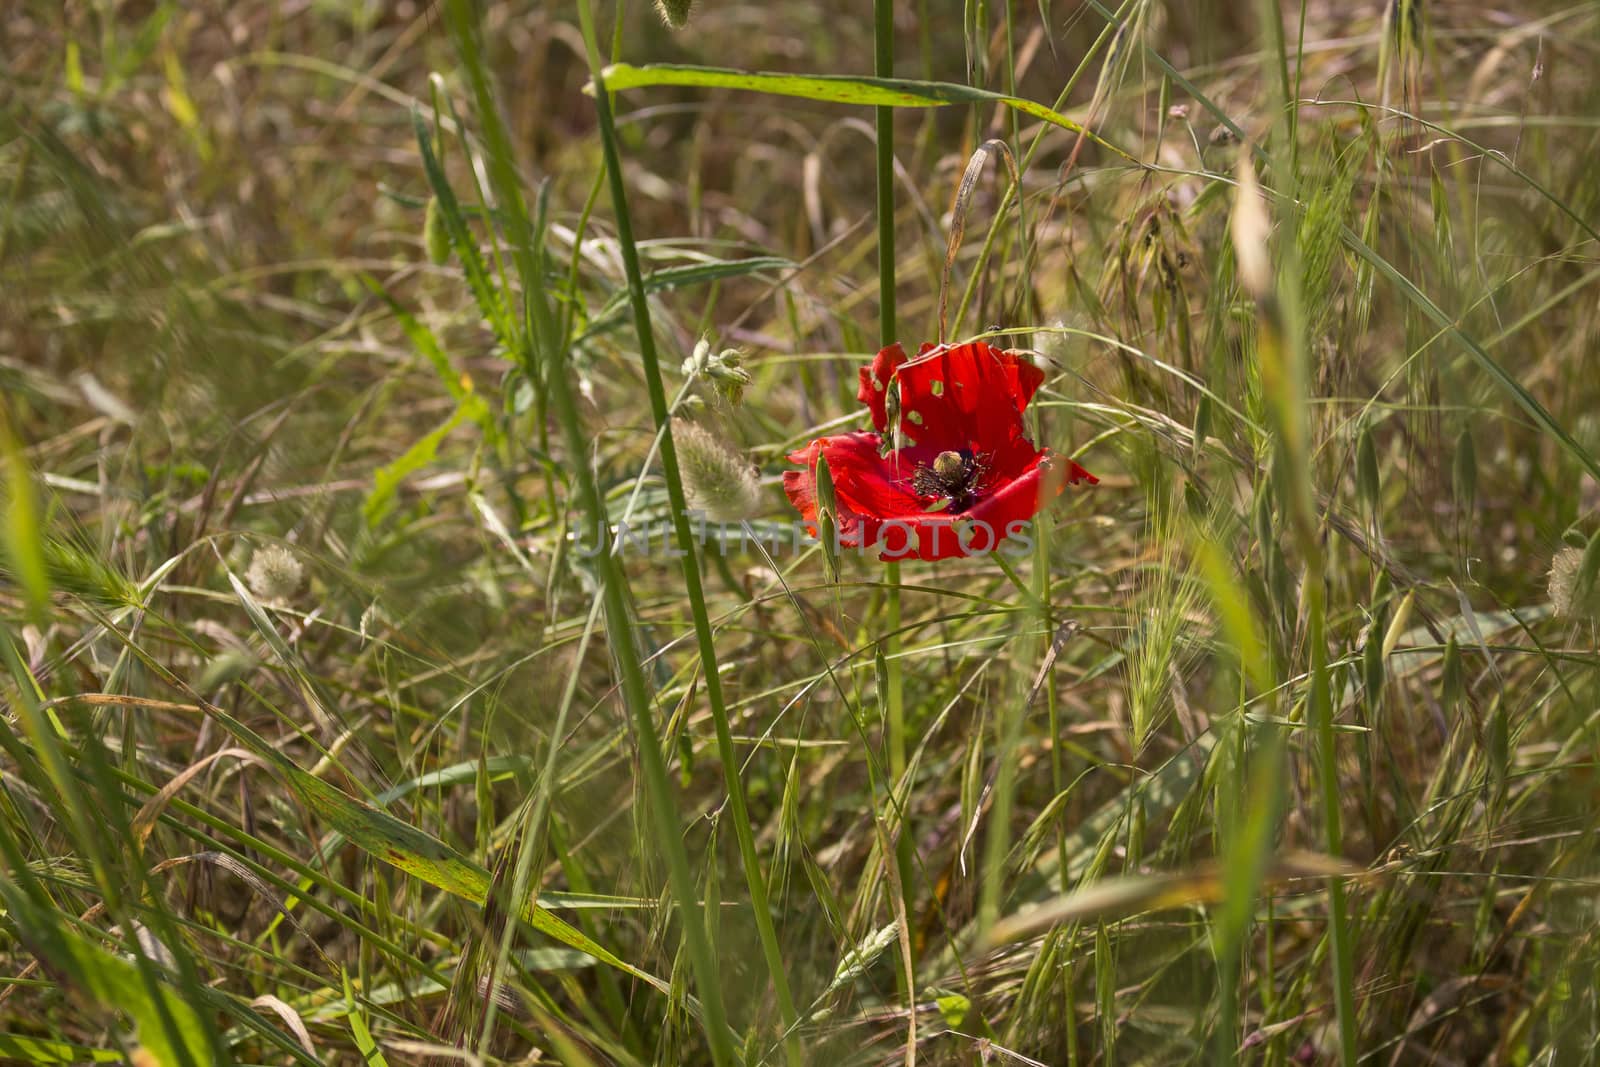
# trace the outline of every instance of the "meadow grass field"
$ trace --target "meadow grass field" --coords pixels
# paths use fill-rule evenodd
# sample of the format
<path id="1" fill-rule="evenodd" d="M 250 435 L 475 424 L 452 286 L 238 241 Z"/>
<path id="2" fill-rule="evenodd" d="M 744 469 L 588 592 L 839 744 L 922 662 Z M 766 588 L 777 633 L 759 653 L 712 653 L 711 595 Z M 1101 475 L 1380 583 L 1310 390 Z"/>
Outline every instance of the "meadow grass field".
<path id="1" fill-rule="evenodd" d="M 0 1056 L 18 1063 L 251 1064 L 1288 1064 L 1573 1065 L 1600 1061 L 1600 354 L 1600 5 L 1590 2 L 1016 0 L 785 3 L 456 0 L 12 0 L 0 10 Z M 946 558 L 880 560 L 867 530 L 962 531 L 999 512 L 1026 520 L 1010 540 Z"/>

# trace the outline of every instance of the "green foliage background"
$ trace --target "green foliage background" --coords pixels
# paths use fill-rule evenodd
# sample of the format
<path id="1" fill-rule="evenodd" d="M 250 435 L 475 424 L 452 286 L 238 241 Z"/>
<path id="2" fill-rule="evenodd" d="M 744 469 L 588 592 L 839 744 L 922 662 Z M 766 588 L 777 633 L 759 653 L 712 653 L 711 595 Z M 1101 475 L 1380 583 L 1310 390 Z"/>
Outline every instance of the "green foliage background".
<path id="1" fill-rule="evenodd" d="M 1594 4 L 941 3 L 697 4 L 686 11 L 524 2 L 17 2 L 0 11 L 0 660 L 0 1055 L 22 1062 L 295 1063 L 1590 1063 L 1597 1051 L 1595 789 L 1600 479 L 1598 9 Z M 1047 509 L 1032 553 L 926 565 L 731 546 L 684 570 L 661 534 L 692 470 L 660 419 L 694 420 L 758 467 L 761 500 L 748 531 L 782 529 L 784 454 L 818 435 L 864 425 L 855 379 L 886 326 L 909 347 L 936 337 L 1024 348 L 1047 370 L 1034 432 L 1102 477 Z M 609 563 L 582 556 L 600 510 L 656 537 Z M 591 63 L 607 68 L 610 110 L 590 91 Z"/>

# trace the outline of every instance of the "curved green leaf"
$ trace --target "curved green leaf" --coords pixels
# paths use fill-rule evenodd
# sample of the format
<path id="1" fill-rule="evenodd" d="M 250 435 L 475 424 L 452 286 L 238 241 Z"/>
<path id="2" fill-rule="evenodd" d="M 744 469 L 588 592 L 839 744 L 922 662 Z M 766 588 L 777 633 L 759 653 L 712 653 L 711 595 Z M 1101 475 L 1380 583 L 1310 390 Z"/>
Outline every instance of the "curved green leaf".
<path id="1" fill-rule="evenodd" d="M 953 83 L 884 78 L 823 75 L 798 75 L 667 64 L 635 65 L 620 63 L 609 66 L 601 73 L 606 87 L 612 91 L 661 86 L 734 89 L 834 103 L 884 107 L 925 108 L 970 103 L 997 103 L 1083 136 L 1125 160 L 1133 157 L 1050 107 L 1031 100 Z"/>

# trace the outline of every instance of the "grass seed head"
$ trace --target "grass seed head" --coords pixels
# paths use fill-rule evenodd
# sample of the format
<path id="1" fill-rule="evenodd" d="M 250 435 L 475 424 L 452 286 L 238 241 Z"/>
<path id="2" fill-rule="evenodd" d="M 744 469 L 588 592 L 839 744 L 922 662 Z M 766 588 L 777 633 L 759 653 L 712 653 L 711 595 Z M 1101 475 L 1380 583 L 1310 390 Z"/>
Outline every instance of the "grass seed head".
<path id="1" fill-rule="evenodd" d="M 1555 613 L 1560 617 L 1574 621 L 1600 621 L 1600 591 L 1594 584 L 1583 582 L 1583 565 L 1585 552 L 1569 546 L 1558 551 L 1553 558 L 1549 578 L 1549 598 Z"/>
<path id="2" fill-rule="evenodd" d="M 304 578 L 304 568 L 297 558 L 288 550 L 278 545 L 267 545 L 255 550 L 245 576 L 249 587 L 260 599 L 271 601 L 286 601 L 298 591 Z"/>
<path id="3" fill-rule="evenodd" d="M 656 0 L 656 6 L 663 20 L 673 29 L 681 29 L 688 21 L 693 5 L 692 0 Z"/>
<path id="4" fill-rule="evenodd" d="M 674 439 L 677 445 L 684 488 L 690 507 L 718 521 L 735 521 L 750 518 L 758 508 L 759 492 L 756 471 L 746 459 L 710 432 L 696 423 L 681 423 L 674 427 Z"/>

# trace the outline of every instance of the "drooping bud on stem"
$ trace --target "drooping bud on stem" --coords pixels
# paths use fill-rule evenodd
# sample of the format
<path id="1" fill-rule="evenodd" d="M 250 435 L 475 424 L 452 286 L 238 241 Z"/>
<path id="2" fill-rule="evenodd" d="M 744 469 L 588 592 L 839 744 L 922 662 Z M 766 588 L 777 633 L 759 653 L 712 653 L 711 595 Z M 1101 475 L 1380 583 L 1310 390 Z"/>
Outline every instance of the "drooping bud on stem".
<path id="1" fill-rule="evenodd" d="M 730 404 L 737 405 L 742 401 L 744 389 L 752 382 L 752 376 L 742 366 L 742 355 L 735 349 L 726 349 L 714 353 L 709 339 L 702 338 L 697 344 L 692 354 L 682 365 L 683 372 L 691 377 L 703 376 L 709 379 L 717 390 Z"/>

